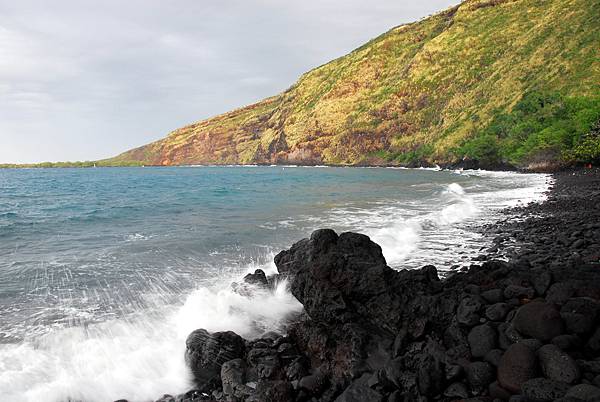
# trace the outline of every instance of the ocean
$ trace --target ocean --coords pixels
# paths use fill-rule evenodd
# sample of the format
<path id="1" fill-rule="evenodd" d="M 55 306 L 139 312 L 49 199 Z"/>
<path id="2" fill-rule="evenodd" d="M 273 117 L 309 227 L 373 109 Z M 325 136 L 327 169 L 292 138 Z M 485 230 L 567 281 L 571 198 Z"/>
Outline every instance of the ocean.
<path id="1" fill-rule="evenodd" d="M 183 360 L 186 336 L 194 329 L 231 330 L 250 339 L 270 330 L 279 331 L 285 316 L 302 309 L 282 282 L 272 291 L 259 292 L 251 299 L 232 292 L 230 283 L 258 268 L 274 273 L 273 255 L 319 228 L 363 232 L 380 244 L 389 266 L 400 270 L 435 264 L 443 276 L 453 267 L 468 265 L 481 249 L 491 246 L 476 228 L 500 218 L 505 207 L 543 200 L 551 179 L 546 175 L 477 171 L 441 171 L 433 169 L 355 168 L 277 166 L 50 169 L 0 169 L 0 399 L 10 401 L 68 401 L 104 402 L 124 398 L 134 401 L 153 401 L 165 393 L 177 394 L 190 388 L 190 377 Z"/>

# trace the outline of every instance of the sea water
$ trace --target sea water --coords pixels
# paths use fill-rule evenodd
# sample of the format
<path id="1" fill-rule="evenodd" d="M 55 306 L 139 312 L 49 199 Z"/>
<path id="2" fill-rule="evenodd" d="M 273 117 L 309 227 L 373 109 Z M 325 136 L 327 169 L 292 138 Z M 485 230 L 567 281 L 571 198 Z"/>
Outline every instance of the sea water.
<path id="1" fill-rule="evenodd" d="M 457 265 L 467 264 L 488 242 L 475 227 L 499 218 L 504 207 L 542 200 L 550 182 L 549 176 L 478 171 L 441 171 L 421 169 L 349 168 L 276 166 L 272 167 L 228 167 L 119 168 L 0 170 L 0 399 L 8 401 L 70 401 L 103 402 L 124 398 L 134 401 L 151 401 L 166 393 L 180 393 L 190 388 L 190 377 L 183 359 L 186 335 L 194 329 L 232 330 L 250 339 L 270 330 L 279 331 L 286 316 L 302 309 L 282 281 L 273 291 L 262 291 L 249 298 L 231 291 L 230 283 L 256 268 L 275 273 L 273 255 L 319 228 L 363 232 L 380 244 L 389 266 L 398 269 L 410 269 L 433 263 L 442 273 Z"/>

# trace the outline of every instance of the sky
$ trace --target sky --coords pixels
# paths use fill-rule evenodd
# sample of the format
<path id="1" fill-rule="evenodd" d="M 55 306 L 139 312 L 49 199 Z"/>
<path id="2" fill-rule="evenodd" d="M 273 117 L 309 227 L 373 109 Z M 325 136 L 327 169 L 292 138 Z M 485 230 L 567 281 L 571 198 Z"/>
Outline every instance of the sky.
<path id="1" fill-rule="evenodd" d="M 35 0 L 0 0 L 0 163 L 23 163 L 49 161 L 95 160 L 114 156 L 124 151 L 161 138 L 178 127 L 249 104 L 282 91 L 292 85 L 302 73 L 347 53 L 395 26 L 414 21 L 458 3 L 458 0 L 304 0 L 300 1 L 272 0 Z"/>

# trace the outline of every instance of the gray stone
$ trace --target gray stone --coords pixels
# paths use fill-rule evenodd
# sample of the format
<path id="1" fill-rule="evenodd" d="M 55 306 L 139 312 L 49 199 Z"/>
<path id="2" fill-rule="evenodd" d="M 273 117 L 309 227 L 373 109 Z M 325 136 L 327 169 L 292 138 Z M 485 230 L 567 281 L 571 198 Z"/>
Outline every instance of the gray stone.
<path id="1" fill-rule="evenodd" d="M 188 365 L 191 369 L 197 383 L 200 384 L 219 378 L 221 371 L 221 365 L 226 362 L 234 359 L 242 357 L 245 347 L 245 342 L 240 336 L 231 331 L 210 333 L 203 329 L 199 329 L 192 332 L 188 337 L 186 341 L 186 351 L 185 358 Z"/>
<path id="2" fill-rule="evenodd" d="M 326 384 L 327 378 L 326 376 L 322 374 L 318 369 L 313 374 L 305 376 L 299 380 L 298 387 L 305 390 L 310 394 L 315 395 L 320 393 L 324 388 Z"/>
<path id="3" fill-rule="evenodd" d="M 588 360 L 578 360 L 576 361 L 581 370 L 585 372 L 590 372 L 594 374 L 600 374 L 600 361 Z"/>
<path id="4" fill-rule="evenodd" d="M 511 323 L 504 327 L 504 333 L 511 343 L 515 343 L 523 340 L 525 338 L 524 337 L 520 332 L 516 330 L 515 326 Z"/>
<path id="5" fill-rule="evenodd" d="M 497 303 L 503 301 L 503 291 L 500 289 L 490 289 L 492 290 L 488 290 L 481 293 L 481 297 L 486 301 L 489 303 Z"/>
<path id="6" fill-rule="evenodd" d="M 539 296 L 543 296 L 548 289 L 552 281 L 552 276 L 549 272 L 545 271 L 537 275 L 535 275 L 532 280 L 534 288 L 536 292 Z"/>
<path id="7" fill-rule="evenodd" d="M 479 394 L 489 386 L 489 384 L 493 382 L 495 378 L 495 370 L 493 366 L 486 362 L 473 362 L 466 367 L 466 371 L 467 379 L 470 385 L 472 390 L 475 394 Z"/>
<path id="8" fill-rule="evenodd" d="M 343 393 L 335 399 L 335 402 L 383 402 L 383 396 L 378 392 L 364 385 L 359 384 L 355 382 L 345 389 Z"/>
<path id="9" fill-rule="evenodd" d="M 548 291 L 547 290 L 546 301 L 551 303 L 562 304 L 564 303 L 575 294 L 575 288 L 573 284 L 569 282 L 560 282 L 552 285 Z"/>
<path id="10" fill-rule="evenodd" d="M 484 356 L 484 360 L 489 363 L 496 367 L 498 367 L 500 363 L 501 358 L 504 353 L 502 350 L 498 349 L 494 349 L 490 351 Z"/>
<path id="11" fill-rule="evenodd" d="M 252 393 L 252 389 L 251 389 L 245 385 L 246 379 L 245 373 L 246 367 L 245 362 L 241 359 L 238 358 L 224 363 L 221 367 L 221 377 L 223 392 L 224 394 L 238 398 L 241 398 Z"/>
<path id="12" fill-rule="evenodd" d="M 537 351 L 543 344 L 542 342 L 537 339 L 533 338 L 530 338 L 526 339 L 522 339 L 517 342 L 525 345 L 534 351 Z"/>
<path id="13" fill-rule="evenodd" d="M 576 348 L 580 346 L 581 342 L 580 338 L 575 335 L 563 334 L 565 335 L 560 335 L 552 339 L 551 343 L 557 346 L 563 350 L 568 350 Z"/>
<path id="14" fill-rule="evenodd" d="M 287 402 L 293 399 L 293 389 L 291 384 L 286 381 L 277 380 L 273 381 L 259 381 L 257 385 L 255 394 L 244 400 L 247 402 L 261 402 L 265 401 L 274 402 Z"/>
<path id="15" fill-rule="evenodd" d="M 574 386 L 568 390 L 565 396 L 568 397 L 577 399 L 583 401 L 596 401 L 600 400 L 600 388 L 592 385 L 586 384 L 580 384 Z"/>
<path id="16" fill-rule="evenodd" d="M 451 398 L 467 398 L 469 395 L 467 387 L 462 383 L 458 382 L 456 382 L 447 387 L 443 394 L 445 396 Z"/>
<path id="17" fill-rule="evenodd" d="M 505 401 L 509 399 L 511 395 L 511 393 L 500 386 L 500 385 L 497 381 L 490 384 L 488 390 L 491 398 L 498 399 Z"/>
<path id="18" fill-rule="evenodd" d="M 533 288 L 514 285 L 508 285 L 504 290 L 504 298 L 509 299 L 515 298 L 520 299 L 524 298 L 531 299 L 535 296 L 535 292 Z"/>
<path id="19" fill-rule="evenodd" d="M 485 324 L 474 327 L 470 332 L 468 336 L 468 340 L 472 356 L 478 358 L 484 357 L 488 352 L 496 347 L 497 343 L 497 331 L 489 325 Z"/>
<path id="20" fill-rule="evenodd" d="M 590 298 L 582 297 L 573 298 L 564 303 L 560 311 L 568 333 L 583 335 L 590 333 L 594 328 L 598 316 L 600 305 L 598 302 Z"/>
<path id="21" fill-rule="evenodd" d="M 570 387 L 567 384 L 544 378 L 536 378 L 525 382 L 522 386 L 523 395 L 526 397 L 529 402 L 551 402 L 564 396 Z"/>
<path id="22" fill-rule="evenodd" d="M 492 321 L 503 321 L 506 316 L 512 307 L 505 303 L 497 303 L 488 307 L 485 312 L 485 316 Z"/>
<path id="23" fill-rule="evenodd" d="M 546 377 L 553 380 L 568 383 L 575 383 L 581 376 L 580 371 L 575 361 L 572 357 L 555 345 L 549 344 L 541 347 L 537 353 L 541 368 L 544 375 Z"/>
<path id="24" fill-rule="evenodd" d="M 155 401 L 156 402 L 176 402 L 176 400 L 174 396 L 168 394 L 164 394 L 161 398 Z"/>
<path id="25" fill-rule="evenodd" d="M 475 296 L 471 296 L 463 299 L 459 305 L 457 309 L 456 315 L 458 323 L 467 326 L 473 326 L 479 323 L 480 317 L 479 313 L 483 305 L 479 297 Z"/>
<path id="26" fill-rule="evenodd" d="M 427 396 L 435 396 L 442 392 L 445 380 L 445 375 L 444 364 L 439 356 L 430 354 L 425 356 L 418 370 L 417 377 L 417 384 L 421 394 Z"/>
<path id="27" fill-rule="evenodd" d="M 590 355 L 597 356 L 600 352 L 600 327 L 597 327 L 595 331 L 591 337 L 589 339 L 585 347 L 587 353 L 592 354 Z"/>

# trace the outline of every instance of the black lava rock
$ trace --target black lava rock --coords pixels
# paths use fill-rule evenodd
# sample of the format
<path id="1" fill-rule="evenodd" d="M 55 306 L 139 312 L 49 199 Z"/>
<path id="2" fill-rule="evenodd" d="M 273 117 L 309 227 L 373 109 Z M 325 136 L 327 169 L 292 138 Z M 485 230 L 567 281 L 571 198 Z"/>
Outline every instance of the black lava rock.
<path id="1" fill-rule="evenodd" d="M 511 346 L 502 357 L 498 369 L 498 381 L 502 387 L 512 392 L 516 393 L 520 392 L 523 384 L 529 380 L 536 377 L 538 373 L 538 366 L 535 352 L 523 344 L 516 343 Z"/>
<path id="2" fill-rule="evenodd" d="M 575 361 L 572 357 L 555 345 L 549 344 L 541 347 L 537 352 L 538 357 L 542 371 L 545 377 L 557 381 L 568 383 L 574 383 L 580 379 L 580 371 Z"/>
<path id="3" fill-rule="evenodd" d="M 231 331 L 211 333 L 203 329 L 199 329 L 192 332 L 188 337 L 186 341 L 186 352 L 185 356 L 187 364 L 191 368 L 195 381 L 200 385 L 219 379 L 222 364 L 230 360 L 242 357 L 245 349 L 245 342 L 240 336 Z"/>
<path id="4" fill-rule="evenodd" d="M 553 304 L 538 301 L 534 301 L 519 308 L 514 319 L 514 326 L 522 334 L 544 341 L 549 341 L 553 338 L 563 333 L 564 329 L 563 321 L 558 310 Z"/>
<path id="5" fill-rule="evenodd" d="M 536 378 L 528 381 L 522 385 L 523 395 L 531 402 L 552 402 L 566 395 L 569 388 L 567 384 L 544 378 Z"/>
<path id="6" fill-rule="evenodd" d="M 484 357 L 487 353 L 496 347 L 498 338 L 496 330 L 492 326 L 485 324 L 474 327 L 469 333 L 468 338 L 472 356 L 478 358 Z"/>

